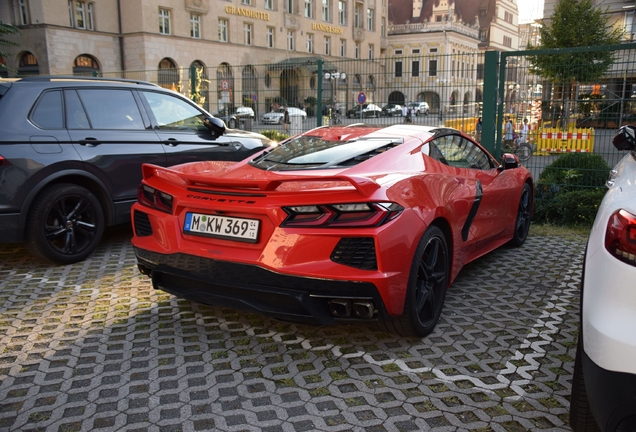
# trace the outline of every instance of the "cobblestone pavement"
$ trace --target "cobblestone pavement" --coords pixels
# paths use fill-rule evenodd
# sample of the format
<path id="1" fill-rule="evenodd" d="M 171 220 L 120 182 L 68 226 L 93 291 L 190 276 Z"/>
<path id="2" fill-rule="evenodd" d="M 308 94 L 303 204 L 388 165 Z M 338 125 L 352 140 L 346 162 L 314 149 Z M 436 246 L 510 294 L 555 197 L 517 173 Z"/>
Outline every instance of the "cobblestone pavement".
<path id="1" fill-rule="evenodd" d="M 567 415 L 577 331 L 580 270 L 585 239 L 533 236 L 520 248 L 502 248 L 465 267 L 448 293 L 444 313 L 434 333 L 423 339 L 402 338 L 364 326 L 307 327 L 283 323 L 252 314 L 194 304 L 152 289 L 148 278 L 139 274 L 129 240 L 130 227 L 112 230 L 95 254 L 86 262 L 65 266 L 51 266 L 34 260 L 21 245 L 4 245 L 0 252 L 0 431 L 202 431 L 386 431 L 493 431 L 568 430 Z"/>

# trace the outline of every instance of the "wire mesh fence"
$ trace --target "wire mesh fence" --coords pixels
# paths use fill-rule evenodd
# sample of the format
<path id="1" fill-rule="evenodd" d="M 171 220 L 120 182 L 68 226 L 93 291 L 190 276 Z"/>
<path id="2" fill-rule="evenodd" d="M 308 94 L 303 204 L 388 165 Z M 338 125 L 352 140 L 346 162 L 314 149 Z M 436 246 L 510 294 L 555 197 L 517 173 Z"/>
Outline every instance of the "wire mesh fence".
<path id="1" fill-rule="evenodd" d="M 276 63 L 238 66 L 222 63 L 216 67 L 197 67 L 100 73 L 101 76 L 149 81 L 184 94 L 212 113 L 226 119 L 232 115 L 253 117 L 252 121 L 240 125 L 253 130 L 284 129 L 282 112 L 285 107 L 296 107 L 289 113 L 300 118 L 293 133 L 330 123 L 343 124 L 362 122 L 385 126 L 406 122 L 431 126 L 444 126 L 457 128 L 479 139 L 481 135 L 476 129 L 477 120 L 483 116 L 483 137 L 490 137 L 483 144 L 497 156 L 501 154 L 503 144 L 510 144 L 511 138 L 505 134 L 506 116 L 511 120 L 514 131 L 531 145 L 534 155 L 524 163 L 537 178 L 549 164 L 565 153 L 596 153 L 611 167 L 623 156 L 611 146 L 611 137 L 619 126 L 636 122 L 636 43 L 619 46 L 560 50 L 510 52 L 502 53 L 493 68 L 483 53 L 446 55 L 430 54 L 359 60 L 325 60 L 318 57 L 290 58 Z M 495 109 L 484 112 L 484 104 Z M 568 182 L 575 182 L 577 175 L 573 174 Z M 521 133 L 527 124 L 527 135 Z M 582 187 L 597 187 L 582 183 Z"/>

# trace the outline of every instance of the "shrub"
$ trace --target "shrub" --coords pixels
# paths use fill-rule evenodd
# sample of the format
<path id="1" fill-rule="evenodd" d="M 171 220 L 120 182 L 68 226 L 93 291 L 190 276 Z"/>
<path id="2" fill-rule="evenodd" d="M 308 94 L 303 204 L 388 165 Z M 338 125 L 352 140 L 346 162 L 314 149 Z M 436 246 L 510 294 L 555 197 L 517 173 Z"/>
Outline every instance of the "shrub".
<path id="1" fill-rule="evenodd" d="M 556 185 L 571 190 L 578 188 L 592 188 L 603 187 L 608 177 L 610 168 L 601 155 L 589 153 L 567 153 L 559 157 L 553 162 L 545 168 L 539 177 L 538 183 Z"/>
<path id="2" fill-rule="evenodd" d="M 543 170 L 535 187 L 535 202 L 533 220 L 539 223 L 549 223 L 557 225 L 578 226 L 592 226 L 596 213 L 606 191 L 604 184 L 608 177 L 610 168 L 601 155 L 585 153 L 569 153 L 561 156 Z"/>
<path id="3" fill-rule="evenodd" d="M 288 135 L 280 132 L 276 130 L 265 130 L 260 132 L 258 132 L 270 139 L 277 142 L 280 142 L 290 137 Z"/>
<path id="4" fill-rule="evenodd" d="M 546 199 L 546 196 L 541 197 L 541 192 L 535 200 L 534 214 L 533 217 L 534 222 L 571 226 L 591 226 L 595 218 L 599 206 L 606 192 L 605 188 L 599 188 L 595 189 L 585 189 L 569 191 L 560 191 L 556 193 L 551 197 Z"/>

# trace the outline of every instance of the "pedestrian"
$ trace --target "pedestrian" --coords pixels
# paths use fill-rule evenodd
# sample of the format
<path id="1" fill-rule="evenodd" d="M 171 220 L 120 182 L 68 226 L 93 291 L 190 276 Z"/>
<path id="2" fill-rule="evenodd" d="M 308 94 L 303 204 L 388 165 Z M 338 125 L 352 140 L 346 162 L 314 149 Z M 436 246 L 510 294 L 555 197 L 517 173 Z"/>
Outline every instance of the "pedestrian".
<path id="1" fill-rule="evenodd" d="M 528 122 L 528 118 L 524 118 L 522 128 L 520 132 L 520 143 L 527 143 L 528 141 L 528 135 L 529 131 Z"/>
<path id="2" fill-rule="evenodd" d="M 512 122 L 509 116 L 505 116 L 504 135 L 504 148 L 506 149 L 510 149 L 514 148 L 513 144 L 514 140 L 514 130 Z"/>
<path id="3" fill-rule="evenodd" d="M 290 127 L 290 118 L 287 106 L 285 106 L 283 114 L 283 132 L 287 134 L 289 133 Z"/>
<path id="4" fill-rule="evenodd" d="M 475 138 L 477 142 L 481 143 L 481 138 L 483 127 L 482 121 L 482 117 L 479 117 L 476 123 L 475 128 Z"/>
<path id="5" fill-rule="evenodd" d="M 411 105 L 410 111 L 410 115 L 411 119 L 414 119 L 416 115 L 415 110 L 416 109 L 412 106 Z"/>
<path id="6" fill-rule="evenodd" d="M 408 108 L 405 103 L 405 105 L 403 105 L 401 109 L 402 115 L 403 117 L 407 117 L 408 113 Z"/>

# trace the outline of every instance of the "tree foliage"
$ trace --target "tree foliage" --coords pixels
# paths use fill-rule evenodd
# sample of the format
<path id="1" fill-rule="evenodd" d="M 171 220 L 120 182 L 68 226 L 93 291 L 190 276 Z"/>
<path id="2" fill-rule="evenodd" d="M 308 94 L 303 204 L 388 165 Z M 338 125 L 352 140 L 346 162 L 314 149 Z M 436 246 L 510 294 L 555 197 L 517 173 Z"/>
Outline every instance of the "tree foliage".
<path id="1" fill-rule="evenodd" d="M 12 25 L 0 22 L 0 47 L 5 46 L 19 46 L 16 42 L 9 40 L 4 37 L 7 35 L 19 35 L 20 33 L 19 29 Z M 11 56 L 11 54 L 0 49 L 0 57 L 2 58 Z M 0 63 L 0 68 L 4 68 L 9 69 L 6 65 Z"/>
<path id="2" fill-rule="evenodd" d="M 609 16 L 592 4 L 592 0 L 559 0 L 552 15 L 550 24 L 540 29 L 540 43 L 537 47 L 529 46 L 530 49 L 548 49 L 611 45 L 620 43 L 624 33 L 623 28 L 613 27 L 608 23 Z M 539 55 L 530 57 L 531 67 L 532 72 L 554 82 L 594 82 L 607 73 L 615 60 L 615 54 L 610 51 L 593 51 L 577 53 L 561 53 L 553 55 Z"/>

